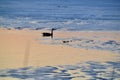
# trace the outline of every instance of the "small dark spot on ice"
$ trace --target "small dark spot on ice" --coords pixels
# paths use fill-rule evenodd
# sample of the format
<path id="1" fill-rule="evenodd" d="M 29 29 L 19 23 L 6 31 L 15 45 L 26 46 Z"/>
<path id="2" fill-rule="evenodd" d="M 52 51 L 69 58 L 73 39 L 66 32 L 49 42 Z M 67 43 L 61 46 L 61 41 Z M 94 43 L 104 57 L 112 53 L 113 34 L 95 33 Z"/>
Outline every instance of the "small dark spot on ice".
<path id="1" fill-rule="evenodd" d="M 68 41 L 70 40 L 65 40 L 61 42 L 66 43 L 72 42 L 72 40 Z"/>

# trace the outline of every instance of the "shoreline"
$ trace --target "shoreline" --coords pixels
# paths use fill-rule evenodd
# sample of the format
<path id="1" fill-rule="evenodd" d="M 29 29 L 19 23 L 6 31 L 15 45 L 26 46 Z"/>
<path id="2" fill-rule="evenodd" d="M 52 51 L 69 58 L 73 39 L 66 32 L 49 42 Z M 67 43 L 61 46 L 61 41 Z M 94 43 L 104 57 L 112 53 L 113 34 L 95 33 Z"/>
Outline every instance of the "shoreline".
<path id="1" fill-rule="evenodd" d="M 36 28 L 28 27 L 1 27 L 0 25 L 0 30 L 29 30 L 38 31 L 47 30 L 51 30 L 53 28 L 54 28 L 53 26 L 52 28 L 48 27 L 47 28 L 41 27 L 34 27 Z M 56 30 L 59 32 L 60 30 L 60 32 L 64 31 L 69 32 L 120 32 L 120 30 L 98 30 L 100 29 L 96 30 L 98 29 L 94 30 L 70 30 L 66 28 L 60 28 L 60 29 L 55 27 Z"/>

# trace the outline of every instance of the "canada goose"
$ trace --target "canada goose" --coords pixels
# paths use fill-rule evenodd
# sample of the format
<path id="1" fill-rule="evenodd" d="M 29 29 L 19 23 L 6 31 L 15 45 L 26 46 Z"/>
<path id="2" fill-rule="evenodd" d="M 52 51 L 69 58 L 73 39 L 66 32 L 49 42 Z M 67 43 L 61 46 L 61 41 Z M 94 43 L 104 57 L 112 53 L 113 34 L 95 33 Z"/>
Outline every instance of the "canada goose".
<path id="1" fill-rule="evenodd" d="M 50 37 L 50 35 L 52 39 L 53 37 L 53 30 L 57 30 L 53 28 L 51 29 L 51 33 L 46 32 L 42 33 L 43 35 L 43 37 Z"/>

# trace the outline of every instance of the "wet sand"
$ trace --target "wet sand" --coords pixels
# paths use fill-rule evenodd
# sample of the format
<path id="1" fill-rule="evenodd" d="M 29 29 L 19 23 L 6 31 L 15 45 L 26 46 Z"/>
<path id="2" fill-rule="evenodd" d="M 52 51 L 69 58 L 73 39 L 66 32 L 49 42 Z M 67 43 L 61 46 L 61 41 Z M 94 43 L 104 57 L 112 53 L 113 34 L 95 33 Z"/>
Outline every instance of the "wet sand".
<path id="1" fill-rule="evenodd" d="M 65 65 L 69 65 L 76 64 L 82 62 L 93 61 L 100 62 L 115 61 L 119 61 L 119 58 L 120 54 L 111 52 L 112 51 L 98 50 L 94 49 L 78 48 L 71 47 L 59 44 L 58 45 L 44 44 L 42 43 L 41 39 L 43 39 L 41 33 L 47 30 L 30 30 L 26 29 L 22 30 L 16 30 L 14 29 L 10 30 L 4 29 L 0 29 L 0 69 L 13 68 L 18 68 L 30 66 L 48 66 Z M 76 36 L 76 37 L 83 36 L 85 37 L 94 39 L 93 36 L 103 36 L 107 35 L 109 36 L 113 36 L 115 37 L 108 37 L 112 39 L 112 40 L 114 39 L 115 41 L 119 41 L 120 39 L 119 37 L 116 37 L 116 34 L 119 34 L 119 32 L 82 32 L 67 32 L 55 31 L 55 33 L 54 37 L 61 38 L 68 38 Z M 25 60 L 25 55 L 28 55 L 28 62 L 26 65 Z M 101 40 L 106 40 L 109 38 L 105 38 L 101 37 Z M 52 41 L 52 39 L 49 40 Z"/>

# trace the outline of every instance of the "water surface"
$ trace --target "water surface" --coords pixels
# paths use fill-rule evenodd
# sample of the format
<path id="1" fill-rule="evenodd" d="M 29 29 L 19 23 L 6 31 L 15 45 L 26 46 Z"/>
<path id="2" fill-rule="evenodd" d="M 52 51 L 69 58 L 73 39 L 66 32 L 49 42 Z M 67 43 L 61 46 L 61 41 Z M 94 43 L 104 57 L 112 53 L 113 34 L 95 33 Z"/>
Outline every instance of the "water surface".
<path id="1" fill-rule="evenodd" d="M 116 30 L 120 30 L 120 1 L 118 0 L 0 0 L 0 26 L 3 27 L 16 27 L 35 28 L 37 27 L 42 28 L 49 28 L 53 27 L 61 29 L 74 30 Z"/>

